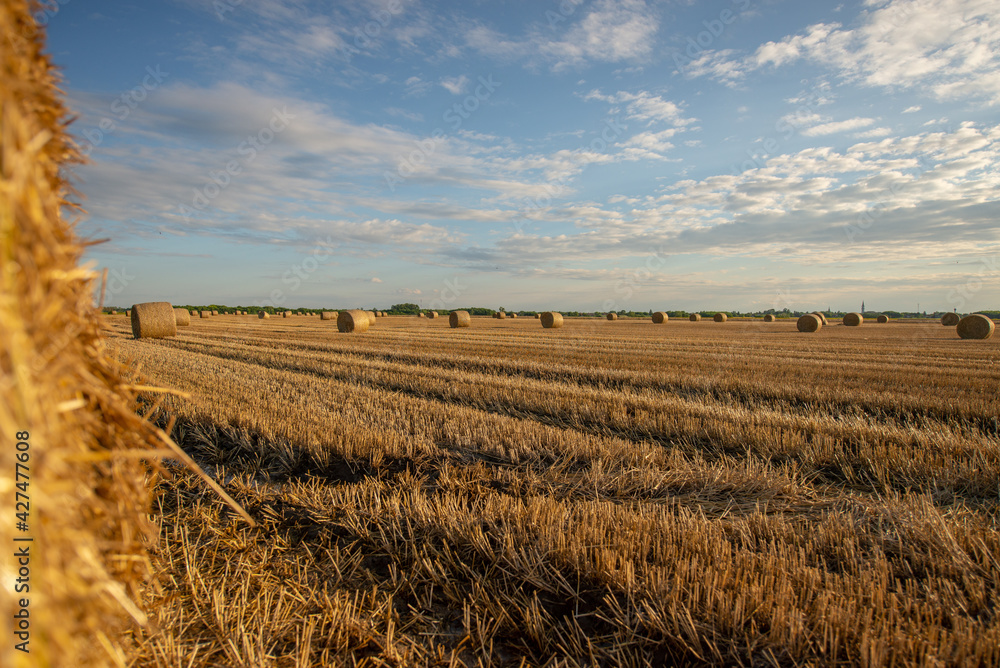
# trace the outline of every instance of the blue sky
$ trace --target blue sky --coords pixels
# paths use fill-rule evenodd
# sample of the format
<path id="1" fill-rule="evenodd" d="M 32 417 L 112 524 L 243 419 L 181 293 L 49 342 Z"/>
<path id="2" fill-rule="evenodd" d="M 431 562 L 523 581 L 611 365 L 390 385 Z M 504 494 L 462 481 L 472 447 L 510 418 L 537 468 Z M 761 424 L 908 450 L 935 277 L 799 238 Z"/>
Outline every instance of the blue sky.
<path id="1" fill-rule="evenodd" d="M 783 1 L 646 2 L 642 0 L 481 1 L 377 0 L 322 3 L 245 0 L 146 2 L 64 0 L 37 20 L 48 25 L 50 52 L 65 74 L 65 90 L 79 119 L 71 126 L 92 162 L 76 171 L 87 214 L 77 228 L 86 238 L 110 238 L 87 256 L 112 272 L 110 303 L 125 305 L 141 301 L 381 308 L 403 301 L 436 308 L 470 305 L 532 309 L 856 309 L 864 298 L 869 309 L 972 311 L 1000 307 L 1000 6 L 988 0 L 874 0 L 838 4 Z"/>

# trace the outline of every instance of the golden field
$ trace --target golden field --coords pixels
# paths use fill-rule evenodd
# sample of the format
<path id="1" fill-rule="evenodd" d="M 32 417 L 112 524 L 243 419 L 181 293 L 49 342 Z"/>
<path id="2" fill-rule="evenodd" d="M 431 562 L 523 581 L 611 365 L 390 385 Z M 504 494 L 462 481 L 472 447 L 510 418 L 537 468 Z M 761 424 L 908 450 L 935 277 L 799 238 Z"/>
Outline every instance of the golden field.
<path id="1" fill-rule="evenodd" d="M 145 408 L 259 523 L 252 528 L 187 468 L 167 466 L 153 511 L 161 533 L 150 558 L 157 577 L 144 603 L 153 624 L 133 637 L 131 662 L 142 666 L 497 665 L 871 665 L 984 666 L 1000 664 L 1000 626 L 996 606 L 1000 585 L 1000 350 L 999 339 L 967 341 L 932 321 L 825 327 L 817 334 L 799 334 L 793 321 L 667 322 L 568 318 L 562 330 L 543 330 L 537 320 L 474 318 L 468 329 L 450 329 L 446 318 L 381 317 L 366 334 L 338 334 L 335 323 L 305 316 L 260 320 L 249 315 L 196 319 L 171 339 L 133 341 L 126 317 L 104 317 L 110 352 L 136 370 L 136 381 L 187 394 L 145 394 Z"/>

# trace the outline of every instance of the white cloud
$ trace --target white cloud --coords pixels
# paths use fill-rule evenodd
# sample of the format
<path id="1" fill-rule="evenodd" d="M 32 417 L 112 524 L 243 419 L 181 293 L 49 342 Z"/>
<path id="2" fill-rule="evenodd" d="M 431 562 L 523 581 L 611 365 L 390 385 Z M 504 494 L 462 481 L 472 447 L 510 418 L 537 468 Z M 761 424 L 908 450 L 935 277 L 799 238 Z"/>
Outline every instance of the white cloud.
<path id="1" fill-rule="evenodd" d="M 905 114 L 918 112 L 923 108 L 919 105 L 914 105 L 904 109 L 901 113 Z"/>
<path id="2" fill-rule="evenodd" d="M 371 282 L 376 284 L 384 282 L 381 279 L 377 277 L 373 277 L 372 279 L 371 277 Z"/>
<path id="3" fill-rule="evenodd" d="M 464 29 L 464 40 L 466 46 L 491 57 L 507 60 L 523 60 L 529 64 L 548 63 L 555 70 L 597 62 L 611 63 L 645 61 L 652 56 L 659 24 L 655 10 L 647 5 L 644 0 L 597 0 L 581 15 L 577 13 L 580 2 L 567 0 L 552 10 L 561 19 L 531 31 L 522 37 L 509 37 L 489 27 L 477 23 Z M 563 35 L 554 38 L 551 30 L 567 26 Z M 574 10 L 563 15 L 560 11 L 563 7 Z"/>
<path id="4" fill-rule="evenodd" d="M 469 80 L 464 74 L 457 77 L 445 77 L 440 82 L 441 86 L 454 95 L 460 95 L 465 91 Z"/>
<path id="5" fill-rule="evenodd" d="M 855 117 L 851 119 L 829 122 L 807 128 L 801 131 L 804 136 L 821 136 L 853 130 L 871 125 L 876 121 L 870 118 Z"/>
<path id="6" fill-rule="evenodd" d="M 604 95 L 596 89 L 584 96 L 584 100 L 599 100 L 616 105 L 624 104 L 627 119 L 640 121 L 650 125 L 657 122 L 679 127 L 687 126 L 697 122 L 696 118 L 684 118 L 682 105 L 645 91 L 634 93 L 620 91 L 613 95 Z"/>
<path id="7" fill-rule="evenodd" d="M 764 44 L 743 64 L 748 67 L 781 66 L 803 57 L 837 69 L 842 76 L 872 86 L 928 91 L 938 100 L 967 99 L 984 99 L 993 104 L 1000 103 L 1000 27 L 995 0 L 869 0 L 870 10 L 861 15 L 861 26 L 847 30 L 839 24 L 815 24 L 802 33 Z"/>
<path id="8" fill-rule="evenodd" d="M 877 127 L 866 131 L 855 133 L 853 136 L 860 139 L 880 137 L 889 135 L 892 132 L 890 128 L 882 127 Z"/>

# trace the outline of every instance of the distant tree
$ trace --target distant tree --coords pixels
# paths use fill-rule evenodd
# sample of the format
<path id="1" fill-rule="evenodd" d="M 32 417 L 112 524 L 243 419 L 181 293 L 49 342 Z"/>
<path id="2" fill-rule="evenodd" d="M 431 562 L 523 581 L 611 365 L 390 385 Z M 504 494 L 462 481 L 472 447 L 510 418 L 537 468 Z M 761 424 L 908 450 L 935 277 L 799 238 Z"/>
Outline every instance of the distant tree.
<path id="1" fill-rule="evenodd" d="M 421 309 L 420 309 L 419 305 L 412 303 L 403 303 L 399 304 L 395 304 L 390 307 L 389 312 L 396 314 L 411 315 L 415 315 L 419 313 Z"/>

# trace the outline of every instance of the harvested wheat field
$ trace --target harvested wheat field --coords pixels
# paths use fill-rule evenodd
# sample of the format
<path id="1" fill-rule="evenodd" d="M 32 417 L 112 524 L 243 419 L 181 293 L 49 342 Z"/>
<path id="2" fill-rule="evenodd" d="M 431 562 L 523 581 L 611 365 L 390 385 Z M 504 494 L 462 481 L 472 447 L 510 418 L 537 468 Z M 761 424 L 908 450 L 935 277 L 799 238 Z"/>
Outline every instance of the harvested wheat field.
<path id="1" fill-rule="evenodd" d="M 339 334 L 317 321 L 200 322 L 167 339 L 133 340 L 124 320 L 104 320 L 113 354 L 142 371 L 144 381 L 188 393 L 189 397 L 150 395 L 148 409 L 260 524 L 252 529 L 186 468 L 160 484 L 154 516 L 162 533 L 151 563 L 160 576 L 144 603 L 156 624 L 135 633 L 134 662 L 152 666 L 485 665 L 922 665 L 985 666 L 1000 663 L 1000 533 L 998 529 L 1000 462 L 999 340 L 962 340 L 934 321 L 877 328 L 832 326 L 804 335 L 793 320 L 767 324 L 734 320 L 724 329 L 683 321 L 567 319 L 562 329 L 546 330 L 531 321 L 478 317 L 457 331 L 441 319 L 392 318 L 361 336 Z"/>

